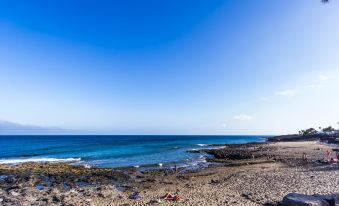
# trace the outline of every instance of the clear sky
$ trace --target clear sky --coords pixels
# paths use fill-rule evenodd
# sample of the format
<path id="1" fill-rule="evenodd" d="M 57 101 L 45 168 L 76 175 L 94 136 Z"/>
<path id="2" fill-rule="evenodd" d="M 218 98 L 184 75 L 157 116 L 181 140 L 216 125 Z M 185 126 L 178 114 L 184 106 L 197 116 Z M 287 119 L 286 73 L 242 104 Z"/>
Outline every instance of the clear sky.
<path id="1" fill-rule="evenodd" d="M 323 4 L 318 0 L 167 0 L 109 0 L 105 1 L 65 0 L 52 1 L 40 0 L 29 1 L 23 0 L 4 1 L 0 1 L 0 120 L 43 127 L 56 127 L 84 133 L 117 134 L 275 134 L 295 132 L 302 128 L 334 125 L 339 121 L 339 1 Z"/>

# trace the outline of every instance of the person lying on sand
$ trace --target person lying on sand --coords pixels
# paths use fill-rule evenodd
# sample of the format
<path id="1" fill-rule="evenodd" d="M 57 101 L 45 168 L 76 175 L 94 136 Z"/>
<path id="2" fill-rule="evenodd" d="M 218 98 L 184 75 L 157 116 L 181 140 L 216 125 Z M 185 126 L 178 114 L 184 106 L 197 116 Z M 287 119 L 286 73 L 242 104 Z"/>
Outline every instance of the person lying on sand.
<path id="1" fill-rule="evenodd" d="M 164 198 L 166 200 L 173 200 L 174 199 L 174 195 L 171 194 L 173 193 L 167 193 Z"/>
<path id="2" fill-rule="evenodd" d="M 181 201 L 186 199 L 182 196 L 178 194 L 174 197 L 173 201 Z"/>
<path id="3" fill-rule="evenodd" d="M 172 194 L 173 193 L 167 193 L 164 198 L 166 200 L 176 201 L 180 201 L 185 200 L 185 196 L 184 198 L 183 196 L 179 194 L 179 190 L 176 190 L 178 191 Z"/>

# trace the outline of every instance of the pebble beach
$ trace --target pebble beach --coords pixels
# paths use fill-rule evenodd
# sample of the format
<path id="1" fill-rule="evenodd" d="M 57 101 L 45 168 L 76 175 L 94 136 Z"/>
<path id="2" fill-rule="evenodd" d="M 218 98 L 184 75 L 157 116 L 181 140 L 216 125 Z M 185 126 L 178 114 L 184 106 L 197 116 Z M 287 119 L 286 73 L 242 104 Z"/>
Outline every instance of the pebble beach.
<path id="1" fill-rule="evenodd" d="M 313 141 L 293 141 L 289 142 L 269 142 L 253 144 L 226 145 L 219 149 L 218 154 L 234 154 L 234 151 L 244 151 L 251 153 L 251 158 L 238 158 L 232 159 L 220 157 L 208 160 L 218 164 L 201 170 L 188 172 L 178 171 L 140 171 L 130 168 L 111 169 L 89 168 L 64 164 L 48 164 L 28 163 L 17 165 L 0 165 L 0 205 L 101 205 L 201 205 L 278 205 L 285 195 L 292 192 L 307 194 L 334 194 L 339 193 L 339 165 L 335 163 L 324 163 L 318 160 L 323 160 L 325 152 L 336 148 L 336 145 L 329 145 Z M 178 192 L 182 198 L 177 201 L 165 200 L 166 194 Z M 302 157 L 305 152 L 308 156 L 308 162 L 303 161 Z M 138 198 L 130 198 L 137 192 Z"/>

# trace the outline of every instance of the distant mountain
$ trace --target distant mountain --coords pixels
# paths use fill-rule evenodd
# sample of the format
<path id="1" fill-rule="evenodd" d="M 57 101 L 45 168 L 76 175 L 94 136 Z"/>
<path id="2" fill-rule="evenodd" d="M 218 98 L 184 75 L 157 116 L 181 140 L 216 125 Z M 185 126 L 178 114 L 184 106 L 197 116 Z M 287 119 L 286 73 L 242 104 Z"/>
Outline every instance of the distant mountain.
<path id="1" fill-rule="evenodd" d="M 41 127 L 37 126 L 20 124 L 7 121 L 0 121 L 0 135 L 45 135 L 60 134 L 64 134 L 68 133 L 64 130 L 59 128 L 53 127 Z"/>

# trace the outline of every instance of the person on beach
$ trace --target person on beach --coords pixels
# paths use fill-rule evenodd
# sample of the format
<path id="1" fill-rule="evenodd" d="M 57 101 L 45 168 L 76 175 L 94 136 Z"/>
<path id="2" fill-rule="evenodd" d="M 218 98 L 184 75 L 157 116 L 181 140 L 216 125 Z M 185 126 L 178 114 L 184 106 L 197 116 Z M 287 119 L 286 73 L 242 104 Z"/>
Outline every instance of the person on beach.
<path id="1" fill-rule="evenodd" d="M 181 195 L 178 193 L 181 191 L 178 190 L 174 193 L 175 195 L 173 199 L 175 201 L 180 201 L 186 199 Z"/>
<path id="2" fill-rule="evenodd" d="M 331 157 L 331 153 L 328 149 L 325 154 L 325 159 L 328 161 L 330 161 Z"/>
<path id="3" fill-rule="evenodd" d="M 335 163 L 335 162 L 334 158 L 331 158 L 330 161 L 330 163 Z"/>
<path id="4" fill-rule="evenodd" d="M 338 150 L 336 154 L 337 160 L 338 162 L 339 160 L 339 152 Z"/>
<path id="5" fill-rule="evenodd" d="M 303 161 L 307 163 L 308 161 L 308 157 L 307 153 L 303 152 L 303 158 L 302 156 Z"/>

